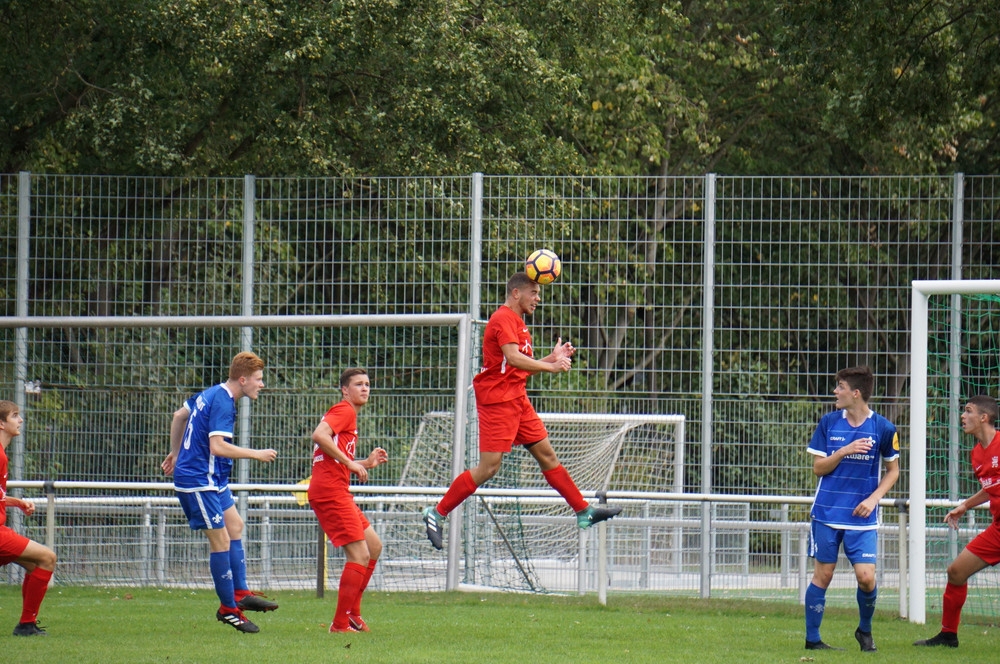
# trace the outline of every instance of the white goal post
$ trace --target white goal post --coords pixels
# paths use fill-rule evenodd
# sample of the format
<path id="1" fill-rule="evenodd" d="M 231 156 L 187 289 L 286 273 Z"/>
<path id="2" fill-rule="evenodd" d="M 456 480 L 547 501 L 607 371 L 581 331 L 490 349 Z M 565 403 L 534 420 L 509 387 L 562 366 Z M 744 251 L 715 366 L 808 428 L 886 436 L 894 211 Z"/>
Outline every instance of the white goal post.
<path id="1" fill-rule="evenodd" d="M 926 487 L 928 355 L 928 327 L 929 296 L 937 295 L 1000 294 L 1000 280 L 914 280 L 912 284 L 910 434 L 910 485 L 909 489 L 910 519 L 909 545 L 910 557 L 909 568 L 910 578 L 909 621 L 923 625 L 926 621 L 926 522 L 927 494 Z"/>

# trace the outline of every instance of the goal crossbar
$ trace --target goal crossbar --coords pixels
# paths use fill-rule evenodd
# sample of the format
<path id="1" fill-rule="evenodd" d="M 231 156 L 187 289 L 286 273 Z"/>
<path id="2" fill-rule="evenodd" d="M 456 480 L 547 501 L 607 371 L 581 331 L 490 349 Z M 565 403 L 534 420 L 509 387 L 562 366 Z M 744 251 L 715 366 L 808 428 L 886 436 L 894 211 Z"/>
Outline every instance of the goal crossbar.
<path id="1" fill-rule="evenodd" d="M 912 284 L 911 319 L 912 330 L 911 337 L 910 460 L 910 478 L 909 497 L 910 505 L 909 560 L 910 582 L 909 621 L 920 624 L 926 623 L 926 552 L 927 462 L 927 416 L 929 301 L 930 295 L 1000 294 L 1000 280 L 914 280 Z"/>

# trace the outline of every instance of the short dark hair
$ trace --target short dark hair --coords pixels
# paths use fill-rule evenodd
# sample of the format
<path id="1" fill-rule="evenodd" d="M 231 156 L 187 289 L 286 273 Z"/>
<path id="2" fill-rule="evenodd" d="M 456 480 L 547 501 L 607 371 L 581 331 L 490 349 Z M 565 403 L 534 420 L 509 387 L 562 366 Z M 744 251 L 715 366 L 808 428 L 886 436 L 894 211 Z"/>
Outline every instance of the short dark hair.
<path id="1" fill-rule="evenodd" d="M 368 375 L 368 372 L 362 368 L 350 368 L 343 371 L 340 377 L 340 388 L 349 387 L 352 378 L 359 375 Z"/>
<path id="2" fill-rule="evenodd" d="M 996 422 L 1000 412 L 997 401 L 994 397 L 980 394 L 972 397 L 967 401 L 979 411 L 987 416 L 988 423 L 992 425 Z"/>
<path id="3" fill-rule="evenodd" d="M 536 282 L 529 278 L 525 272 L 516 272 L 509 280 L 506 287 L 506 293 L 509 297 L 514 290 L 536 285 Z"/>
<path id="4" fill-rule="evenodd" d="M 838 371 L 835 378 L 838 382 L 842 380 L 853 390 L 860 390 L 861 398 L 867 403 L 872 395 L 874 387 L 874 376 L 870 368 L 865 365 L 847 368 Z"/>
<path id="5" fill-rule="evenodd" d="M 6 421 L 11 414 L 19 412 L 19 408 L 16 403 L 8 400 L 0 400 L 0 421 Z"/>

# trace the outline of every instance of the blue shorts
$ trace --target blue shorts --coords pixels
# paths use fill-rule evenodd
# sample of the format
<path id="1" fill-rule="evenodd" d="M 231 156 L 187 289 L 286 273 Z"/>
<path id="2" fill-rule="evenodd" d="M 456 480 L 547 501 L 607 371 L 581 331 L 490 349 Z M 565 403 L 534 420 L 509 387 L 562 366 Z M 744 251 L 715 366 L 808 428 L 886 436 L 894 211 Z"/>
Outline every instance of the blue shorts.
<path id="1" fill-rule="evenodd" d="M 221 490 L 214 490 L 187 492 L 176 491 L 176 494 L 192 530 L 220 529 L 225 527 L 224 512 L 235 505 L 230 488 L 227 486 Z"/>
<path id="2" fill-rule="evenodd" d="M 877 554 L 877 530 L 853 530 L 837 529 L 814 520 L 811 525 L 811 532 L 809 550 L 809 556 L 814 558 L 821 563 L 837 563 L 841 543 L 843 544 L 844 552 L 851 564 L 876 564 Z"/>

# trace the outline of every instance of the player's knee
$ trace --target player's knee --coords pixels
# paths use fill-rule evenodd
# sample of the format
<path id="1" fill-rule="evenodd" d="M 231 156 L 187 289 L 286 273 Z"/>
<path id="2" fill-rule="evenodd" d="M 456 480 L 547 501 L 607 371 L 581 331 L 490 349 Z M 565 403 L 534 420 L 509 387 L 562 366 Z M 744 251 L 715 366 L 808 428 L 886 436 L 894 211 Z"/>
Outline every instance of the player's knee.
<path id="1" fill-rule="evenodd" d="M 952 562 L 947 569 L 947 579 L 949 584 L 956 585 L 962 585 L 966 584 L 968 580 L 968 576 L 961 567 L 957 566 L 955 562 Z"/>
<path id="2" fill-rule="evenodd" d="M 41 568 L 50 571 L 54 571 L 57 561 L 57 556 L 55 552 L 46 547 L 42 547 L 42 552 L 37 556 L 36 565 Z"/>

